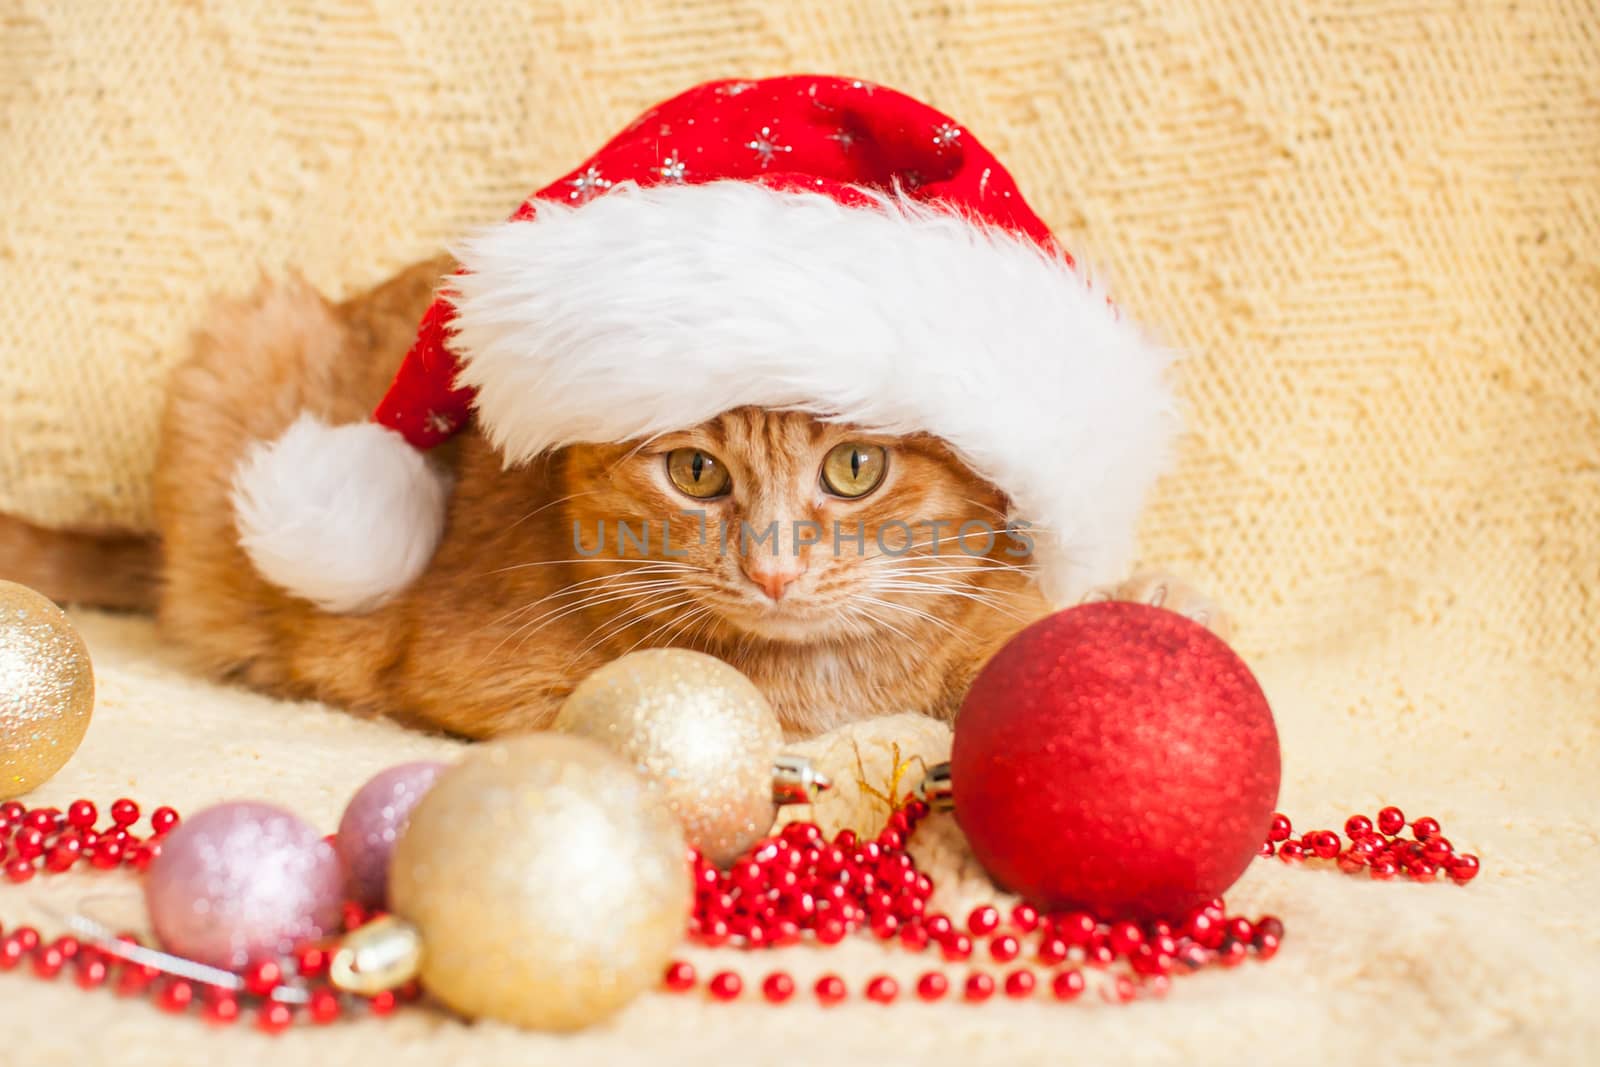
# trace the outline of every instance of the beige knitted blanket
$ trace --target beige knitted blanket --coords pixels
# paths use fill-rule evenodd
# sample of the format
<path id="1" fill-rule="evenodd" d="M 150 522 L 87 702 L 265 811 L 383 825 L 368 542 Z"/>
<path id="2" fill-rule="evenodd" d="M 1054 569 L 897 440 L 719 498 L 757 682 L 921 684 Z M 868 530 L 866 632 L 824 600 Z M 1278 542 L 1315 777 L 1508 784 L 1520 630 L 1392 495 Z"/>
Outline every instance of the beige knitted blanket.
<path id="1" fill-rule="evenodd" d="M 1443 819 L 1451 839 L 1485 858 L 1473 886 L 1386 884 L 1258 862 L 1231 897 L 1242 910 L 1280 913 L 1290 930 L 1276 961 L 1179 980 L 1168 1000 L 1115 1009 L 1100 1002 L 776 1009 L 647 996 L 610 1025 L 562 1040 L 418 1013 L 280 1038 L 216 1032 L 117 999 L 0 975 L 0 1023 L 10 1064 L 765 1062 L 1592 1062 L 1600 1049 L 1595 901 L 1600 697 L 1600 19 L 1589 0 L 1341 2 L 913 0 L 479 3 L 0 3 L 0 511 L 49 524 L 144 526 L 160 386 L 210 290 L 242 290 L 262 268 L 295 267 L 335 295 L 370 284 L 469 225 L 492 219 L 595 147 L 640 108 L 703 78 L 807 70 L 851 72 L 915 93 L 957 116 L 1008 162 L 1041 214 L 1110 277 L 1117 300 L 1181 348 L 1192 431 L 1144 526 L 1145 555 L 1215 591 L 1239 616 L 1238 642 L 1275 705 L 1285 748 L 1284 808 L 1305 826 L 1390 802 Z M 133 795 L 190 809 L 230 795 L 278 799 L 327 826 L 365 773 L 448 743 L 195 681 L 170 662 L 147 622 L 82 614 L 102 693 L 85 748 L 40 797 Z M 773 957 L 798 975 L 911 973 L 919 961 L 866 944 Z M 954 838 L 933 832 L 923 844 L 949 909 L 989 892 Z M 894 718 L 855 736 L 881 773 L 891 740 L 933 757 L 949 742 L 935 723 Z M 0 922 L 14 922 L 59 896 L 44 882 L 0 889 Z M 131 883 L 94 881 L 102 908 L 127 908 Z M 850 745 L 834 737 L 813 746 L 843 772 Z M 867 817 L 849 789 L 825 818 Z"/>

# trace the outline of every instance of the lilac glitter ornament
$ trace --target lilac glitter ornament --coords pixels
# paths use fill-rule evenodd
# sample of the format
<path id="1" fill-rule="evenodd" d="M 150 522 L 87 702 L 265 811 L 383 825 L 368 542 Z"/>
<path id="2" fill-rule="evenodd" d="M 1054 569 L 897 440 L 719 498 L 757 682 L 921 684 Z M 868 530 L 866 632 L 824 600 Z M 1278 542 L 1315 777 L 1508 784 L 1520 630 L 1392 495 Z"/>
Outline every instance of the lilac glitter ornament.
<path id="1" fill-rule="evenodd" d="M 340 823 L 335 846 L 345 870 L 349 897 L 367 907 L 386 907 L 390 856 L 413 807 L 432 786 L 437 775 L 447 767 L 445 763 L 424 761 L 399 765 L 379 773 L 358 790 L 347 806 Z"/>
<path id="2" fill-rule="evenodd" d="M 286 810 L 264 803 L 238 802 L 214 806 L 185 819 L 164 842 L 160 854 L 149 866 L 144 887 L 147 910 L 157 937 L 168 951 L 215 966 L 238 970 L 254 960 L 286 954 L 297 945 L 335 932 L 340 920 L 343 878 L 337 855 L 312 826 Z"/>

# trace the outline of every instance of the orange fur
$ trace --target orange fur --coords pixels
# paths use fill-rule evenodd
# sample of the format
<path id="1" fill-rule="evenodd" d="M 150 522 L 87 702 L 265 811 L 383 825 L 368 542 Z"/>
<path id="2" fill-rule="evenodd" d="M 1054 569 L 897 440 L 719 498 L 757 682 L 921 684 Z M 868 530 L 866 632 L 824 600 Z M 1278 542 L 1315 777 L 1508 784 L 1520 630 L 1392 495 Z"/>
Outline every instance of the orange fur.
<path id="1" fill-rule="evenodd" d="M 284 696 L 312 697 L 477 738 L 541 727 L 584 673 L 630 649 L 668 645 L 702 649 L 740 666 L 764 690 L 792 734 L 809 734 L 850 719 L 912 709 L 949 718 L 977 667 L 1017 628 L 1046 610 L 1009 538 L 963 550 L 952 531 L 968 519 L 1003 527 L 1004 499 L 931 437 L 873 438 L 799 414 L 740 409 L 658 441 L 567 447 L 524 467 L 505 470 L 499 454 L 471 427 L 438 457 L 457 477 L 444 537 L 427 572 L 407 591 L 368 615 L 331 615 L 271 587 L 254 572 L 237 543 L 228 493 L 235 464 L 251 442 L 273 438 L 305 408 L 334 423 L 364 419 L 394 373 L 434 283 L 449 267 L 439 260 L 419 264 L 372 292 L 335 306 L 298 281 L 265 285 L 252 300 L 218 310 L 174 380 L 158 465 L 155 503 L 167 560 L 158 613 L 166 631 L 208 670 Z M 759 531 L 778 520 L 791 558 L 793 522 L 819 521 L 828 540 L 799 552 L 806 571 L 777 602 L 744 573 L 768 547 L 741 543 L 739 522 Z M 860 501 L 847 501 L 821 492 L 816 471 L 830 447 L 849 440 L 883 444 L 891 454 L 884 484 Z M 664 476 L 664 453 L 691 446 L 717 456 L 732 471 L 734 491 L 721 501 L 699 502 L 682 495 Z M 610 533 L 619 519 L 655 533 L 647 555 L 635 544 L 588 559 L 575 542 L 575 528 L 589 550 L 602 521 Z M 899 558 L 878 550 L 877 530 L 894 519 L 912 523 L 920 547 Z M 705 506 L 713 534 L 697 544 L 697 522 L 681 510 Z M 836 551 L 831 532 L 836 519 L 847 530 Z M 898 551 L 903 535 L 886 530 L 883 542 Z M 715 532 L 721 522 L 731 531 L 725 553 Z M 857 522 L 866 530 L 863 547 L 852 538 Z"/>

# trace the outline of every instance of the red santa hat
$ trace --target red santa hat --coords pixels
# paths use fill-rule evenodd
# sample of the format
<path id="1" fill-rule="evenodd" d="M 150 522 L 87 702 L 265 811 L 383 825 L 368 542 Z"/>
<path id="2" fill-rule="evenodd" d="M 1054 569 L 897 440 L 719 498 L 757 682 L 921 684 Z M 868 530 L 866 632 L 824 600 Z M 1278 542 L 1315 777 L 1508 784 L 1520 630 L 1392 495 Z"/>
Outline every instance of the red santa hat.
<path id="1" fill-rule="evenodd" d="M 1164 462 L 1176 421 L 1163 373 L 1170 358 L 1113 309 L 1028 207 L 1007 170 L 957 122 L 908 96 L 860 81 L 814 75 L 703 84 L 645 113 L 574 171 L 539 192 L 506 221 L 470 236 L 454 249 L 461 267 L 423 318 L 417 340 L 370 423 L 330 427 L 307 415 L 243 460 L 233 495 L 241 542 L 262 575 L 335 612 L 367 610 L 409 583 L 426 567 L 445 523 L 449 486 L 424 454 L 473 418 L 510 465 L 575 442 L 617 442 L 684 428 L 741 405 L 803 410 L 886 434 L 932 432 L 1009 496 L 1013 520 L 1030 524 L 1044 591 L 1063 603 L 1123 568 L 1141 500 Z"/>

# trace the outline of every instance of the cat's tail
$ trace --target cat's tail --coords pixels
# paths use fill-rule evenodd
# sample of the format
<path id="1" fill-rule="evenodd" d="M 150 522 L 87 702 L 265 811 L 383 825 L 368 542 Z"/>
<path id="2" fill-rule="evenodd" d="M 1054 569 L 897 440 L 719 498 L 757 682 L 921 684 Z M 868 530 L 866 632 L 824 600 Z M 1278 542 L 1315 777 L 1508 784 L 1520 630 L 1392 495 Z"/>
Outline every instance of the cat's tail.
<path id="1" fill-rule="evenodd" d="M 155 536 L 112 532 L 99 533 L 48 529 L 0 514 L 0 579 L 23 584 L 62 604 L 73 604 L 129 611 L 152 611 L 156 607 L 160 544 Z"/>

